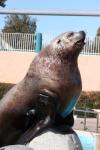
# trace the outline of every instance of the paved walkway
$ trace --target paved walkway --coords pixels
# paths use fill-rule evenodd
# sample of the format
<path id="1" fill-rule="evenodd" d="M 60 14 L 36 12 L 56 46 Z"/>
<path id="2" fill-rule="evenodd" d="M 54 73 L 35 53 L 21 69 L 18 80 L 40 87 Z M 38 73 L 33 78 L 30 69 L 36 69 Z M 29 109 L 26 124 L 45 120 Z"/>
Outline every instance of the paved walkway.
<path id="1" fill-rule="evenodd" d="M 97 132 L 97 119 L 95 118 L 87 118 L 86 120 L 86 124 L 85 128 L 86 130 L 84 131 Z M 79 130 L 84 130 L 84 118 L 75 118 L 75 120 L 74 129 Z M 99 134 L 100 132 L 100 120 L 99 118 L 98 132 Z"/>

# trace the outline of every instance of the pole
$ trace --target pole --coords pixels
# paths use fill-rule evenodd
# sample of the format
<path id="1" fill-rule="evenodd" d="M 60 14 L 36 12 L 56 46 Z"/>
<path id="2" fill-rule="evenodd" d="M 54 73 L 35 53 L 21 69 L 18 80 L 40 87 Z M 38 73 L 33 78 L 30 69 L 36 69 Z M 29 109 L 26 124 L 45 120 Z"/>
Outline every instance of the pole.
<path id="1" fill-rule="evenodd" d="M 86 112 L 85 110 L 84 119 L 84 130 L 86 130 L 86 119 L 87 115 L 86 117 Z"/>
<path id="2" fill-rule="evenodd" d="M 19 9 L 21 10 L 17 9 L 19 10 L 15 9 L 6 9 L 2 8 L 4 9 L 0 9 L 0 14 L 20 14 L 35 15 L 40 15 L 55 16 L 83 16 L 96 17 L 100 17 L 100 11 L 84 11 L 86 10 L 82 11 L 75 11 L 61 10 L 43 10 L 39 9 L 27 10 L 23 10 Z"/>
<path id="3" fill-rule="evenodd" d="M 98 132 L 99 120 L 99 114 L 97 114 L 97 123 L 96 128 L 96 132 Z"/>
<path id="4" fill-rule="evenodd" d="M 37 53 L 41 51 L 42 47 L 42 33 L 36 33 L 35 38 L 35 52 L 37 52 Z"/>

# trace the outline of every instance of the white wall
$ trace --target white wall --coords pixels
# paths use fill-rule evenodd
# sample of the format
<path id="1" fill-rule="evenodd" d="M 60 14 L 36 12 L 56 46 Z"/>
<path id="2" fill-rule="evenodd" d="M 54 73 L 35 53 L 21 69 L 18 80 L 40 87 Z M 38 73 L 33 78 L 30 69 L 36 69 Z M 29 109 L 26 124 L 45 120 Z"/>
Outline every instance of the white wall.
<path id="1" fill-rule="evenodd" d="M 16 83 L 20 81 L 24 76 L 27 71 L 28 68 L 31 62 L 35 56 L 36 54 L 32 52 L 7 52 L 1 51 L 0 54 L 0 82 L 12 83 Z M 79 58 L 78 63 L 79 61 L 79 66 L 82 78 L 83 90 L 88 91 L 100 91 L 100 56 L 92 56 L 80 55 Z"/>
<path id="2" fill-rule="evenodd" d="M 90 91 L 100 91 L 100 56 L 96 56 L 90 55 L 91 56 L 87 55 L 89 56 L 84 55 L 80 55 L 79 60 L 79 65 L 80 71 L 82 78 L 83 90 Z"/>

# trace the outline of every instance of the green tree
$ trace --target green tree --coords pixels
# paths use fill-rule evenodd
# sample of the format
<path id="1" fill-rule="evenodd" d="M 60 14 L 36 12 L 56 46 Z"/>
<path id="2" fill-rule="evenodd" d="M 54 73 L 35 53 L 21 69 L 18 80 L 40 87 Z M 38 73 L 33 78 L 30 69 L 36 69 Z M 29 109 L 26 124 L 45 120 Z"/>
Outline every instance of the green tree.
<path id="1" fill-rule="evenodd" d="M 94 50 L 96 53 L 100 53 L 100 27 L 98 27 L 96 34 L 96 36 L 93 41 L 92 43 Z"/>
<path id="2" fill-rule="evenodd" d="M 1 7 L 5 7 L 5 1 L 7 0 L 0 0 L 0 5 Z"/>
<path id="3" fill-rule="evenodd" d="M 100 26 L 97 30 L 96 36 L 100 36 Z"/>
<path id="4" fill-rule="evenodd" d="M 33 34 L 36 32 L 36 20 L 31 18 L 29 17 L 31 16 L 25 15 L 10 15 L 6 16 L 5 26 L 4 27 L 2 31 L 2 32 L 7 33 L 17 33 L 15 34 L 10 34 L 9 38 L 4 38 L 4 41 L 8 43 L 12 48 L 16 49 L 20 49 L 23 44 L 25 46 L 26 44 L 28 48 L 33 47 L 34 50 L 34 34 L 33 36 L 33 38 L 30 37 L 32 36 L 28 36 L 28 34 L 19 34 L 22 33 L 29 33 L 29 34 L 31 33 Z M 29 42 L 32 40 L 33 39 L 33 42 Z"/>
<path id="5" fill-rule="evenodd" d="M 6 15 L 5 21 L 5 25 L 2 31 L 2 32 L 13 33 L 35 33 L 37 25 L 36 27 L 36 19 L 32 19 L 30 16 L 26 15 L 8 15 L 7 17 Z"/>

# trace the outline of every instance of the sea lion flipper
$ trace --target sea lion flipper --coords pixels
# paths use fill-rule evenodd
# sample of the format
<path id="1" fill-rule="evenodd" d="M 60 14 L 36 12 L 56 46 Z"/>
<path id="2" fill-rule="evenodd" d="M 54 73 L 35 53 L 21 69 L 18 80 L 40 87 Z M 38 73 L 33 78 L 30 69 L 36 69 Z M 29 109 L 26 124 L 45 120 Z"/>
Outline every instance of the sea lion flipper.
<path id="1" fill-rule="evenodd" d="M 72 127 L 74 123 L 74 116 L 73 111 L 69 114 L 68 115 L 65 119 L 66 124 L 68 124 L 68 126 Z"/>
<path id="2" fill-rule="evenodd" d="M 52 126 L 53 122 L 53 121 L 56 115 L 56 111 L 57 105 L 56 100 L 58 103 L 57 98 L 58 97 L 54 95 L 56 94 L 52 95 L 52 96 L 47 93 L 43 94 L 39 94 L 38 101 L 37 99 L 37 104 L 35 110 L 33 108 L 33 115 L 34 117 L 34 110 L 35 112 L 35 117 L 37 118 L 37 122 L 35 126 L 34 125 L 34 124 L 31 125 L 25 133 L 21 136 L 17 142 L 17 144 L 26 144 L 31 141 L 34 137 L 43 132 L 45 128 L 46 129 L 50 127 L 51 124 Z M 32 114 L 29 113 L 32 113 L 32 110 L 29 110 L 28 113 L 29 115 L 32 115 Z"/>
<path id="3" fill-rule="evenodd" d="M 35 127 L 33 126 L 28 129 L 19 139 L 16 144 L 27 144 L 29 142 L 35 137 L 39 134 L 43 132 L 42 131 L 48 127 L 51 122 L 51 120 L 50 116 L 48 116 L 44 119 L 46 120 L 41 120 L 41 121 L 37 123 Z"/>
<path id="4" fill-rule="evenodd" d="M 64 118 L 63 118 L 61 114 L 57 114 L 55 118 L 55 121 L 52 128 L 60 132 L 65 134 L 69 132 L 69 129 L 72 129 L 72 127 L 74 123 L 73 111 L 69 114 Z"/>

